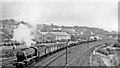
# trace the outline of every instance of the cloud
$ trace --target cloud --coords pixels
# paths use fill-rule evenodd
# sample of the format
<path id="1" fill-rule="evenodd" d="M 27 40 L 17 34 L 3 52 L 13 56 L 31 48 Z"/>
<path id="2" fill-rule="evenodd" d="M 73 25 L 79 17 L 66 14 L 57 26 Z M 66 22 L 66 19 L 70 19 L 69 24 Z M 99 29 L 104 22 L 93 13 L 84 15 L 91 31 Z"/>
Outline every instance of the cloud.
<path id="1" fill-rule="evenodd" d="M 52 23 L 60 25 L 81 25 L 97 27 L 103 28 L 107 30 L 116 30 L 116 28 L 115 28 L 118 23 L 117 20 L 117 3 L 111 2 L 77 2 L 45 2 L 13 2 L 12 3 L 6 2 L 8 3 L 3 3 L 3 18 L 12 18 L 25 21 L 30 23 L 30 24 L 34 25 L 38 23 Z M 114 27 L 113 25 L 114 22 Z"/>

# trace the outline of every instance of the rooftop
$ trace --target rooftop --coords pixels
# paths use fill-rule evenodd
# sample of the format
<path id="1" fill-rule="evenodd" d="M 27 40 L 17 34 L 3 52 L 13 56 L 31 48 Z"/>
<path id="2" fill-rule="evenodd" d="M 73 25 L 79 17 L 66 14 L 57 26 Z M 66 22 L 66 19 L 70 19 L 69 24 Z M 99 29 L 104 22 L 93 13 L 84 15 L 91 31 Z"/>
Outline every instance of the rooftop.
<path id="1" fill-rule="evenodd" d="M 51 33 L 55 35 L 70 35 L 68 33 L 64 32 L 39 32 L 44 35 L 48 33 Z"/>

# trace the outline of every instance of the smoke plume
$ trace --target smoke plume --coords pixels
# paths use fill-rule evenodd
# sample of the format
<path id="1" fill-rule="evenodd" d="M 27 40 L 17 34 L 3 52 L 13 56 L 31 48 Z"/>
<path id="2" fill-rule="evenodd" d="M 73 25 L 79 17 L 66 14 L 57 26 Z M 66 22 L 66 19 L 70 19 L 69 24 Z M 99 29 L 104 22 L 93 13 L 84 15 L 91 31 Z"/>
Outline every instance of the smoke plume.
<path id="1" fill-rule="evenodd" d="M 13 40 L 15 40 L 21 43 L 24 42 L 26 43 L 24 44 L 28 46 L 27 47 L 31 46 L 32 45 L 30 44 L 35 42 L 31 39 L 34 39 L 34 31 L 33 33 L 34 29 L 35 28 L 31 28 L 33 27 L 27 23 L 22 22 L 21 21 L 16 29 L 14 29 L 14 35 Z"/>

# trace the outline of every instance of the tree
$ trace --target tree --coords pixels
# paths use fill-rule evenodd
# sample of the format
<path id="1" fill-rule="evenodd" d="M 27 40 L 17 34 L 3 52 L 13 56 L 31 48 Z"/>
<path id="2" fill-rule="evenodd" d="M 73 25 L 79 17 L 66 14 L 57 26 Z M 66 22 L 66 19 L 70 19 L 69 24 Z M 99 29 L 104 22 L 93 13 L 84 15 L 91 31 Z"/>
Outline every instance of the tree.
<path id="1" fill-rule="evenodd" d="M 13 38 L 13 31 L 10 31 L 6 29 L 3 29 L 3 33 L 5 34 L 2 35 L 3 37 L 4 42 L 6 38 L 7 40 L 5 41 L 8 41 Z"/>

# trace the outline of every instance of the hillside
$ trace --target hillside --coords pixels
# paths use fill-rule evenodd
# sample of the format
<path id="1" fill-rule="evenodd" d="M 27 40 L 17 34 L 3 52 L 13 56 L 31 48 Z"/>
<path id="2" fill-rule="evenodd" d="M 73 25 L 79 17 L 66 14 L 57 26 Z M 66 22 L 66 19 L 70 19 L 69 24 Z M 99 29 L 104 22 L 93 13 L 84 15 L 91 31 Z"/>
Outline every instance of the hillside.
<path id="1" fill-rule="evenodd" d="M 1 40 L 0 41 L 3 42 L 10 40 L 12 37 L 13 39 L 13 30 L 20 24 L 16 23 L 18 22 L 12 19 L 8 20 L 10 19 L 5 19 L 7 20 L 0 20 L 0 34 L 1 32 L 0 36 Z"/>
<path id="2" fill-rule="evenodd" d="M 77 38 L 87 38 L 91 35 L 98 35 L 107 36 L 107 34 L 111 33 L 109 32 L 99 28 L 94 28 L 83 26 L 72 26 L 74 27 L 66 26 L 61 26 L 50 24 L 52 25 L 42 24 L 37 24 L 36 28 L 37 28 L 38 31 L 44 32 L 48 32 L 52 31 L 57 32 L 66 32 Z M 0 36 L 2 39 L 0 40 L 8 40 L 12 38 L 13 38 L 13 29 L 14 31 L 15 27 L 16 29 L 19 24 L 20 23 L 16 21 L 13 19 L 9 19 L 11 20 L 5 19 L 7 20 L 0 20 L 0 30 L 1 36 Z"/>
<path id="3" fill-rule="evenodd" d="M 50 25 L 44 24 L 41 24 L 37 25 L 38 30 L 42 32 L 51 31 L 57 31 L 62 32 L 66 32 L 72 35 L 72 36 L 81 37 L 79 38 L 85 37 L 89 37 L 91 35 L 98 35 L 107 36 L 110 32 L 104 30 L 99 28 L 92 28 L 84 26 L 85 27 L 81 26 L 75 26 L 71 27 L 67 26 L 62 26 L 52 25 L 54 24 Z"/>

